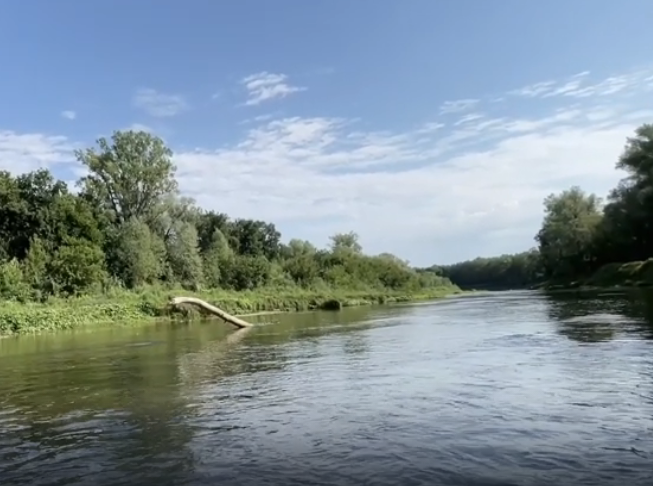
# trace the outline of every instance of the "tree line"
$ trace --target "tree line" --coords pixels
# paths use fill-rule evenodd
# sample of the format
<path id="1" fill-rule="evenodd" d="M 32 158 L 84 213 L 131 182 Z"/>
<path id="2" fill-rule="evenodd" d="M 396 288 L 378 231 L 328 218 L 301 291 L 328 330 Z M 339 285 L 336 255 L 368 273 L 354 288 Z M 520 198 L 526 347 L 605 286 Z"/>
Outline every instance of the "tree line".
<path id="1" fill-rule="evenodd" d="M 490 258 L 482 258 L 431 268 L 460 286 L 466 288 L 514 288 L 525 287 L 543 281 L 569 282 L 587 277 L 606 265 L 646 260 L 653 257 L 653 125 L 645 124 L 636 129 L 634 136 L 627 138 L 624 149 L 616 164 L 616 169 L 624 171 L 626 175 L 610 192 L 605 201 L 594 194 L 586 192 L 576 185 L 557 194 L 551 194 L 544 201 L 544 218 L 540 229 L 535 236 L 537 247 L 527 252 Z"/>
<path id="2" fill-rule="evenodd" d="M 43 301 L 52 296 L 66 296 L 105 291 L 114 286 L 133 288 L 146 285 L 182 286 L 187 289 L 218 288 L 238 291 L 269 287 L 331 288 L 415 292 L 450 284 L 447 279 L 432 271 L 416 271 L 406 262 L 391 254 L 365 256 L 355 232 L 335 234 L 331 237 L 329 249 L 319 249 L 309 242 L 296 239 L 283 243 L 279 232 L 273 223 L 249 219 L 232 219 L 224 213 L 200 209 L 191 199 L 180 196 L 171 149 L 159 138 L 143 131 L 115 131 L 110 139 L 100 138 L 96 146 L 74 153 L 87 172 L 77 183 L 75 192 L 46 169 L 14 176 L 8 172 L 0 172 L 0 298 Z"/>

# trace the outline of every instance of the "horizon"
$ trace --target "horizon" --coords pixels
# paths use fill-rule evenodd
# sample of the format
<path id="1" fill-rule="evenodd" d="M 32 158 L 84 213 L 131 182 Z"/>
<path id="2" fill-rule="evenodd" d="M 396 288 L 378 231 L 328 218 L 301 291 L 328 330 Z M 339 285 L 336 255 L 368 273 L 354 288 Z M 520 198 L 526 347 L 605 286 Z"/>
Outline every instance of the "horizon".
<path id="1" fill-rule="evenodd" d="M 534 237 L 541 223 L 544 197 L 576 185 L 603 198 L 625 174 L 614 167 L 628 138 L 640 124 L 653 120 L 653 110 L 645 105 L 653 93 L 653 62 L 649 61 L 647 13 L 653 14 L 653 3 L 631 0 L 620 5 L 604 0 L 536 4 L 491 4 L 476 0 L 445 4 L 420 0 L 398 3 L 385 1 L 289 3 L 246 0 L 229 6 L 202 0 L 179 2 L 100 0 L 92 3 L 69 0 L 29 8 L 25 2 L 9 2 L 0 21 L 0 38 L 6 71 L 0 82 L 3 111 L 0 115 L 0 169 L 15 174 L 45 168 L 70 185 L 83 174 L 72 153 L 77 148 L 94 147 L 97 137 L 110 137 L 112 130 L 146 130 L 162 138 L 172 148 L 182 195 L 193 197 L 202 209 L 274 223 L 285 241 L 299 237 L 323 248 L 334 233 L 356 232 L 366 254 L 393 253 L 417 268 L 521 252 L 536 246 Z"/>

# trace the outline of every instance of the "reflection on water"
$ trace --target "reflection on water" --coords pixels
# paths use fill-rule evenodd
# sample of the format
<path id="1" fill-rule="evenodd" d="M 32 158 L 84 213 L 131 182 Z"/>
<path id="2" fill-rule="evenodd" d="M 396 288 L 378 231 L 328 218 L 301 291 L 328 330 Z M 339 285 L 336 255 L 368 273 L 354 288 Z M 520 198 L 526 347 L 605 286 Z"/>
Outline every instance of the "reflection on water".
<path id="1" fill-rule="evenodd" d="M 544 294 L 532 292 L 510 292 L 451 299 L 427 305 L 349 309 L 342 312 L 273 316 L 274 323 L 234 332 L 219 323 L 163 324 L 147 328 L 110 330 L 0 340 L 0 485 L 262 484 L 429 484 L 434 485 L 653 484 L 653 298 L 645 293 L 613 294 Z"/>
<path id="2" fill-rule="evenodd" d="M 621 293 L 613 292 L 567 292 L 555 293 L 548 295 L 549 309 L 548 313 L 551 319 L 559 323 L 560 333 L 571 339 L 582 342 L 597 342 L 618 339 L 653 339 L 653 291 L 639 289 Z"/>

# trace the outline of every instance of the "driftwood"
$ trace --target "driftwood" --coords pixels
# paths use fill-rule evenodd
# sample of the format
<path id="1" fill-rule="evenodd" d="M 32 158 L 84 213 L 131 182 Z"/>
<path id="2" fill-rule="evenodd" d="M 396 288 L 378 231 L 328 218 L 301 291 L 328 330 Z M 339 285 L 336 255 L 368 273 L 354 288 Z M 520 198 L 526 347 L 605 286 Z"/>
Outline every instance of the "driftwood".
<path id="1" fill-rule="evenodd" d="M 200 299 L 191 297 L 174 297 L 170 303 L 175 306 L 186 304 L 191 304 L 199 307 L 210 313 L 219 317 L 225 321 L 239 328 L 249 328 L 253 326 L 252 324 L 232 315 Z"/>

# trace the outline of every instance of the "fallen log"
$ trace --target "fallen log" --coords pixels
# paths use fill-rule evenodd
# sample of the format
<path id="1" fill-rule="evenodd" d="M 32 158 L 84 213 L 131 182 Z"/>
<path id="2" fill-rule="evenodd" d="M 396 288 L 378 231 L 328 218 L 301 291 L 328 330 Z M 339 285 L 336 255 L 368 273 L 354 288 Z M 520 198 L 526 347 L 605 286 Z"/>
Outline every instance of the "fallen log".
<path id="1" fill-rule="evenodd" d="M 199 307 L 210 313 L 219 317 L 225 321 L 239 328 L 249 328 L 254 326 L 251 323 L 247 322 L 220 309 L 200 299 L 192 297 L 174 297 L 170 302 L 173 306 L 177 306 L 187 304 L 191 304 Z"/>

